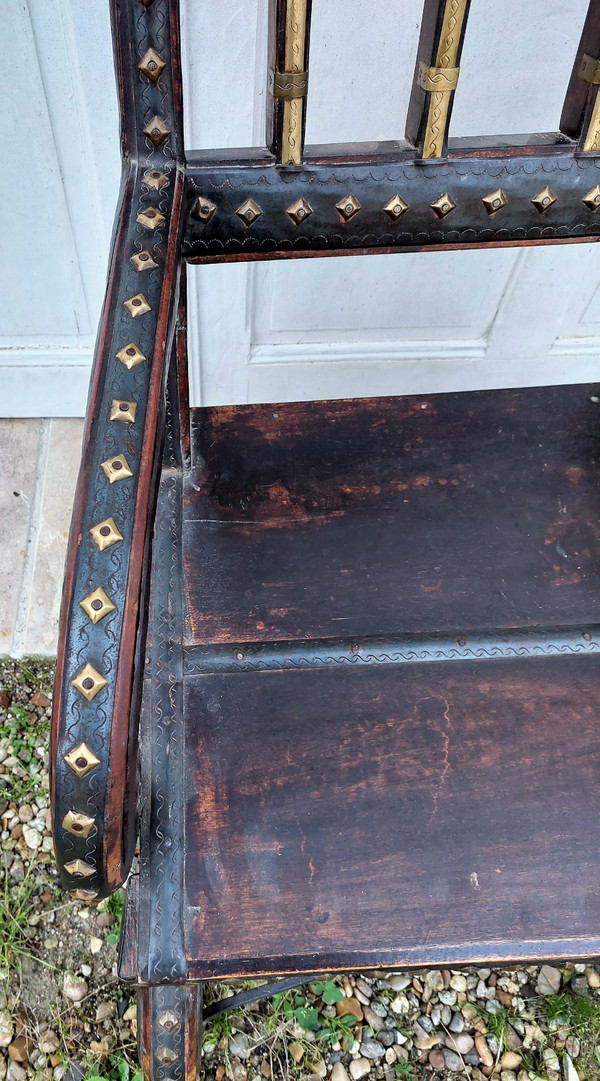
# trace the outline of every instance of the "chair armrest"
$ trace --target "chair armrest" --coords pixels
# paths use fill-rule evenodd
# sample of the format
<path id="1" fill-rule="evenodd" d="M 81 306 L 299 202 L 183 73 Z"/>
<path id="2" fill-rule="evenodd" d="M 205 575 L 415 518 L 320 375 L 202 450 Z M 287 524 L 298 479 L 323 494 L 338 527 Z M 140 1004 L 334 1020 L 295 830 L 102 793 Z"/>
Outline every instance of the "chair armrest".
<path id="1" fill-rule="evenodd" d="M 161 170 L 126 160 L 109 267 L 108 283 L 92 376 L 81 462 L 67 555 L 52 722 L 51 785 L 55 847 L 61 883 L 78 899 L 97 901 L 120 886 L 128 873 L 135 841 L 138 701 L 141 682 L 136 658 L 142 655 L 145 621 L 143 597 L 160 451 L 165 375 L 173 340 L 179 272 L 178 255 L 183 176 L 175 161 L 165 161 Z"/>

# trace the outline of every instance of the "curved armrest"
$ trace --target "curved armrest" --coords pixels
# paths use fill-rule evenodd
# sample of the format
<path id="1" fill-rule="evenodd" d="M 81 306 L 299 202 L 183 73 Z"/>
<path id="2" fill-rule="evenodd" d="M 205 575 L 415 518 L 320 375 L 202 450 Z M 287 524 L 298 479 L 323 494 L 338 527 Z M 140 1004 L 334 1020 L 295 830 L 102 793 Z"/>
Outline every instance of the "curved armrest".
<path id="1" fill-rule="evenodd" d="M 141 606 L 154 500 L 166 364 L 172 345 L 177 298 L 179 227 L 183 179 L 175 160 L 163 162 L 161 171 L 133 162 L 126 164 L 113 243 L 107 290 L 90 388 L 83 452 L 68 548 L 55 687 L 51 754 L 53 823 L 56 853 L 62 885 L 79 899 L 98 900 L 120 886 L 128 873 L 135 837 L 137 714 L 136 656 L 143 645 L 144 627 Z"/>

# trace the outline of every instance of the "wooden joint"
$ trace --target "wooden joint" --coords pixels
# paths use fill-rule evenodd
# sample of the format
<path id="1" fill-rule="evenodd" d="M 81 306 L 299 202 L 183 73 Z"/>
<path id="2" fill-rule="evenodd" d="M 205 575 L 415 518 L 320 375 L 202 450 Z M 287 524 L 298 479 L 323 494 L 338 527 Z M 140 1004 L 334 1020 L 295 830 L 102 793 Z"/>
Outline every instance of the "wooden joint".
<path id="1" fill-rule="evenodd" d="M 417 79 L 418 86 L 427 92 L 450 93 L 455 90 L 458 82 L 460 67 L 449 68 L 428 66 L 425 61 L 420 61 Z"/>

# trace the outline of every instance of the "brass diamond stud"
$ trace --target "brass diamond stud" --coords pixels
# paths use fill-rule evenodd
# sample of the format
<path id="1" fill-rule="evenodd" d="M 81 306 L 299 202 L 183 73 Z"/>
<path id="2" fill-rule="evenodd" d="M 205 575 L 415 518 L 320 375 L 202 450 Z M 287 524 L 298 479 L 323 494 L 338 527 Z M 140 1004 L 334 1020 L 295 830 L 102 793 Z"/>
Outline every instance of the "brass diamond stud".
<path id="1" fill-rule="evenodd" d="M 87 838 L 94 825 L 95 819 L 81 813 L 73 811 L 68 811 L 63 820 L 62 825 L 64 830 L 78 837 Z"/>
<path id="2" fill-rule="evenodd" d="M 600 185 L 596 185 L 582 198 L 582 202 L 594 213 L 600 208 Z"/>
<path id="3" fill-rule="evenodd" d="M 69 895 L 73 900 L 80 901 L 87 903 L 94 903 L 98 898 L 98 894 L 96 891 L 88 890 L 77 889 L 68 891 Z"/>
<path id="4" fill-rule="evenodd" d="M 137 253 L 130 257 L 130 261 L 138 271 L 144 271 L 156 268 L 158 265 L 147 250 Z"/>
<path id="5" fill-rule="evenodd" d="M 157 1023 L 161 1028 L 170 1033 L 178 1027 L 179 1023 L 179 1018 L 173 1011 L 167 1010 L 161 1013 L 157 1019 Z"/>
<path id="6" fill-rule="evenodd" d="M 139 293 L 133 297 L 125 300 L 124 305 L 129 311 L 131 316 L 135 318 L 136 317 L 145 314 L 151 310 L 151 307 L 143 294 Z"/>
<path id="7" fill-rule="evenodd" d="M 159 227 L 164 223 L 165 219 L 164 215 L 159 211 L 152 207 L 143 210 L 136 216 L 136 221 L 152 231 Z"/>
<path id="8" fill-rule="evenodd" d="M 74 877 L 79 878 L 85 878 L 95 874 L 95 867 L 90 865 L 79 859 L 76 859 L 64 865 L 66 871 Z"/>
<path id="9" fill-rule="evenodd" d="M 383 210 L 392 221 L 396 221 L 409 209 L 409 205 L 398 195 L 395 195 L 383 208 Z"/>
<path id="10" fill-rule="evenodd" d="M 110 415 L 109 419 L 112 421 L 120 421 L 128 423 L 133 423 L 135 419 L 137 407 L 137 403 L 124 400 L 112 400 Z"/>
<path id="11" fill-rule="evenodd" d="M 157 170 L 150 170 L 144 174 L 142 180 L 148 187 L 157 190 L 169 185 L 169 178 L 164 174 Z"/>
<path id="12" fill-rule="evenodd" d="M 74 749 L 64 756 L 64 760 L 78 777 L 82 778 L 93 769 L 100 764 L 100 761 L 87 746 L 83 741 L 79 746 Z"/>
<path id="13" fill-rule="evenodd" d="M 149 48 L 138 65 L 139 70 L 152 82 L 156 82 L 160 76 L 166 65 L 158 53 L 154 49 Z"/>
<path id="14" fill-rule="evenodd" d="M 155 1 L 153 0 L 141 0 L 141 2 L 145 8 L 147 8 Z"/>
<path id="15" fill-rule="evenodd" d="M 167 1047 L 164 1047 L 157 1050 L 156 1057 L 161 1064 L 166 1066 L 171 1064 L 177 1059 L 177 1054 L 171 1049 Z"/>
<path id="16" fill-rule="evenodd" d="M 551 205 L 557 201 L 557 197 L 553 193 L 549 187 L 545 187 L 542 191 L 538 192 L 531 200 L 539 213 L 544 213 Z"/>
<path id="17" fill-rule="evenodd" d="M 348 195 L 335 204 L 338 211 L 343 221 L 348 221 L 354 217 L 361 209 L 361 205 L 353 194 Z"/>
<path id="18" fill-rule="evenodd" d="M 161 118 L 155 116 L 143 130 L 144 133 L 156 147 L 160 146 L 170 134 L 170 130 Z"/>
<path id="19" fill-rule="evenodd" d="M 101 463 L 101 467 L 107 478 L 111 484 L 119 480 L 134 476 L 124 456 L 120 454 Z"/>
<path id="20" fill-rule="evenodd" d="M 88 663 L 72 681 L 72 685 L 89 701 L 92 701 L 95 696 L 107 685 L 107 680 Z"/>
<path id="21" fill-rule="evenodd" d="M 490 217 L 492 217 L 501 209 L 507 205 L 508 199 L 504 191 L 500 188 L 482 198 L 485 209 Z"/>
<path id="22" fill-rule="evenodd" d="M 250 225 L 261 216 L 262 210 L 253 199 L 249 198 L 236 209 L 236 214 L 246 225 Z"/>
<path id="23" fill-rule="evenodd" d="M 83 599 L 80 604 L 90 619 L 93 624 L 97 623 L 106 615 L 115 610 L 115 606 L 102 588 L 103 587 L 99 587 Z"/>
<path id="24" fill-rule="evenodd" d="M 116 353 L 116 357 L 127 369 L 131 369 L 146 360 L 145 356 L 134 342 L 131 342 Z"/>
<path id="25" fill-rule="evenodd" d="M 196 201 L 191 211 L 192 216 L 198 219 L 204 224 L 208 223 L 214 215 L 217 209 L 216 205 L 211 201 L 200 196 Z"/>
<path id="26" fill-rule="evenodd" d="M 440 219 L 444 218 L 449 213 L 456 207 L 456 205 L 448 193 L 445 193 L 430 205 L 431 206 L 436 216 Z"/>
<path id="27" fill-rule="evenodd" d="M 116 525 L 112 517 L 110 517 L 91 528 L 89 531 L 95 543 L 101 552 L 118 542 L 123 540 L 123 536 Z"/>
<path id="28" fill-rule="evenodd" d="M 287 214 L 295 225 L 299 225 L 309 217 L 313 212 L 311 207 L 303 198 L 299 198 L 286 209 Z"/>

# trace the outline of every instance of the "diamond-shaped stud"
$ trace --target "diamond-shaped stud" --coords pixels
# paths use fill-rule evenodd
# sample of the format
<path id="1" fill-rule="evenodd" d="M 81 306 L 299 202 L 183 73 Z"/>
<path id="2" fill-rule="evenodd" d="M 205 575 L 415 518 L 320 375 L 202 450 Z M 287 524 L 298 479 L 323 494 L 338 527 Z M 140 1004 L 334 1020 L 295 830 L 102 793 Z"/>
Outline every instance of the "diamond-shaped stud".
<path id="1" fill-rule="evenodd" d="M 149 170 L 144 175 L 142 179 L 145 184 L 150 188 L 157 190 L 159 190 L 163 187 L 168 186 L 169 182 L 169 178 L 158 170 Z"/>
<path id="2" fill-rule="evenodd" d="M 158 265 L 147 250 L 137 253 L 130 257 L 130 261 L 138 271 L 144 271 L 156 268 Z"/>
<path id="3" fill-rule="evenodd" d="M 536 194 L 531 200 L 539 213 L 544 213 L 551 205 L 557 201 L 557 197 L 553 193 L 549 187 L 546 187 Z"/>
<path id="4" fill-rule="evenodd" d="M 431 206 L 435 214 L 439 219 L 443 218 L 454 209 L 456 205 L 448 193 L 445 193 L 430 205 Z"/>
<path id="5" fill-rule="evenodd" d="M 161 1064 L 165 1066 L 173 1063 L 177 1059 L 177 1054 L 171 1049 L 167 1047 L 162 1047 L 157 1050 L 156 1057 Z"/>
<path id="6" fill-rule="evenodd" d="M 157 1024 L 163 1029 L 168 1032 L 174 1031 L 179 1026 L 179 1018 L 172 1010 L 167 1010 L 161 1013 L 157 1019 Z"/>
<path id="7" fill-rule="evenodd" d="M 145 356 L 134 342 L 131 342 L 116 353 L 116 357 L 128 370 L 147 360 Z"/>
<path id="8" fill-rule="evenodd" d="M 596 185 L 582 198 L 582 202 L 594 213 L 600 208 L 600 185 Z"/>
<path id="9" fill-rule="evenodd" d="M 80 859 L 76 859 L 64 865 L 66 871 L 74 877 L 79 878 L 85 878 L 95 874 L 95 867 L 86 863 Z"/>
<path id="10" fill-rule="evenodd" d="M 395 195 L 383 208 L 383 210 L 392 221 L 396 221 L 409 209 L 409 205 L 398 195 Z"/>
<path id="11" fill-rule="evenodd" d="M 211 201 L 203 197 L 199 197 L 194 204 L 191 212 L 192 216 L 198 219 L 204 224 L 208 223 L 214 215 L 217 209 L 216 205 Z"/>
<path id="12" fill-rule="evenodd" d="M 163 143 L 170 133 L 170 130 L 159 116 L 155 116 L 143 130 L 144 133 L 156 148 Z"/>
<path id="13" fill-rule="evenodd" d="M 141 0 L 141 2 L 145 8 L 147 8 L 155 1 L 153 0 Z"/>
<path id="14" fill-rule="evenodd" d="M 143 210 L 136 216 L 136 221 L 152 231 L 159 227 L 164 223 L 165 219 L 163 213 L 152 207 Z"/>
<path id="15" fill-rule="evenodd" d="M 119 480 L 134 476 L 126 460 L 124 455 L 120 454 L 101 463 L 101 467 L 104 473 L 111 484 Z"/>
<path id="16" fill-rule="evenodd" d="M 76 889 L 68 891 L 70 897 L 74 900 L 86 903 L 94 903 L 98 898 L 98 892 L 91 890 Z"/>
<path id="17" fill-rule="evenodd" d="M 508 202 L 508 198 L 503 190 L 500 188 L 482 198 L 483 203 L 488 215 L 492 216 L 499 210 L 506 206 Z"/>
<path id="18" fill-rule="evenodd" d="M 101 552 L 118 542 L 123 540 L 123 536 L 117 527 L 112 517 L 110 517 L 91 528 L 89 531 L 95 543 Z"/>
<path id="19" fill-rule="evenodd" d="M 361 205 L 353 194 L 349 194 L 336 203 L 336 208 L 344 221 L 348 221 L 354 217 L 361 209 Z"/>
<path id="20" fill-rule="evenodd" d="M 99 765 L 100 761 L 87 746 L 83 741 L 80 745 L 64 756 L 65 761 L 77 776 L 82 778 L 90 771 Z"/>
<path id="21" fill-rule="evenodd" d="M 313 212 L 311 207 L 303 198 L 299 198 L 289 206 L 286 210 L 287 215 L 291 218 L 292 222 L 296 225 L 300 224 L 308 218 Z"/>
<path id="22" fill-rule="evenodd" d="M 88 663 L 72 681 L 72 685 L 89 701 L 92 701 L 95 696 L 107 685 L 107 680 Z"/>
<path id="23" fill-rule="evenodd" d="M 62 827 L 68 832 L 78 837 L 87 838 L 94 825 L 95 819 L 81 813 L 69 810 L 62 821 Z"/>
<path id="24" fill-rule="evenodd" d="M 129 423 L 133 423 L 135 419 L 137 407 L 137 403 L 124 400 L 112 400 L 110 415 L 109 419 L 112 421 L 119 421 Z"/>
<path id="25" fill-rule="evenodd" d="M 103 587 L 99 587 L 83 599 L 80 604 L 94 625 L 98 622 L 106 615 L 115 610 L 115 606 L 102 588 Z"/>
<path id="26" fill-rule="evenodd" d="M 151 310 L 151 307 L 143 294 L 139 293 L 133 297 L 129 298 L 124 301 L 124 305 L 130 313 L 131 317 L 136 317 L 145 314 Z"/>
<path id="27" fill-rule="evenodd" d="M 236 209 L 236 214 L 246 225 L 250 225 L 260 217 L 262 213 L 261 209 L 258 205 L 252 198 L 248 198 Z"/>
<path id="28" fill-rule="evenodd" d="M 139 70 L 152 82 L 156 82 L 160 76 L 165 67 L 165 63 L 158 53 L 154 49 L 149 48 L 138 65 Z"/>

